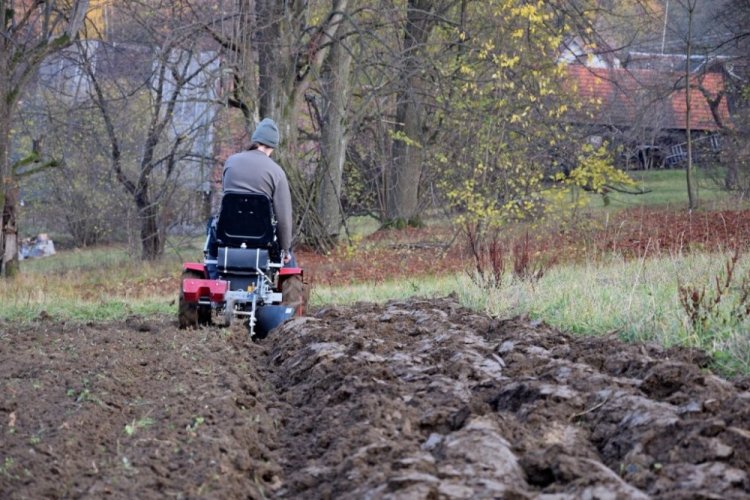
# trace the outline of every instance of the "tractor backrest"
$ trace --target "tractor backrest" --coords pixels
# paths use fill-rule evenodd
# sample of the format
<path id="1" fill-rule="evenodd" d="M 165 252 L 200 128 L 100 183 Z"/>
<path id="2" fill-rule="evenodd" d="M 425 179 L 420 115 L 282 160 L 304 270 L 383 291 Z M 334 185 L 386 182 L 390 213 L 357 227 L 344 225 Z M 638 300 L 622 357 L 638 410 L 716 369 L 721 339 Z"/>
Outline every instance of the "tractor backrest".
<path id="1" fill-rule="evenodd" d="M 272 250 L 277 246 L 276 237 L 276 220 L 274 215 L 272 202 L 265 194 L 226 192 L 223 196 L 216 232 L 217 245 L 235 248 L 266 248 Z"/>

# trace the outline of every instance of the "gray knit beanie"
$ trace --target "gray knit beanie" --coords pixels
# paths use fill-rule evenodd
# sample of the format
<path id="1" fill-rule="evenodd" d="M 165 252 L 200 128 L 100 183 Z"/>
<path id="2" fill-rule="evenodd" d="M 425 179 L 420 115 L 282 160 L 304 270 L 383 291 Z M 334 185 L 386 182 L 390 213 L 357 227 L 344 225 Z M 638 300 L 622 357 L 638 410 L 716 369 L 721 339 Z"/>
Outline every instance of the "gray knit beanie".
<path id="1" fill-rule="evenodd" d="M 279 129 L 275 122 L 269 118 L 265 118 L 259 123 L 251 137 L 252 142 L 262 144 L 272 148 L 277 148 L 279 143 Z"/>

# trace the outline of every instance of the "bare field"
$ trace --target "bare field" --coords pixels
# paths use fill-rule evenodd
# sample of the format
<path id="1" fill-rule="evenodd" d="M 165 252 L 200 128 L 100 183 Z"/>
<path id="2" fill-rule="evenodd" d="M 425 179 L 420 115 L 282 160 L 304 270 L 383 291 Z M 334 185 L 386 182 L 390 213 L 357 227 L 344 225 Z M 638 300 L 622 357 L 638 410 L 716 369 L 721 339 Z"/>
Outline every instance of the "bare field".
<path id="1" fill-rule="evenodd" d="M 166 497 L 335 498 L 750 498 L 750 380 L 723 380 L 706 371 L 707 358 L 699 351 L 624 344 L 613 338 L 573 337 L 522 319 L 498 321 L 462 308 L 451 298 L 325 308 L 286 323 L 263 342 L 253 343 L 244 332 L 218 328 L 180 331 L 172 318 L 144 320 L 135 316 L 118 323 L 76 325 L 40 317 L 33 325 L 0 324 L 0 498 L 161 498 Z"/>

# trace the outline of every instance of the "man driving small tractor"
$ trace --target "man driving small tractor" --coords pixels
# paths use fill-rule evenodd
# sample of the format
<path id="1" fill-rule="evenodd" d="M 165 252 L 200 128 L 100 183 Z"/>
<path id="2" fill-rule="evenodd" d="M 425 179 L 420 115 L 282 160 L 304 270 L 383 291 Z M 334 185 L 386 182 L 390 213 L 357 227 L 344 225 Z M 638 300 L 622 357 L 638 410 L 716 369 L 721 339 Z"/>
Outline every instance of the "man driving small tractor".
<path id="1" fill-rule="evenodd" d="M 214 313 L 222 314 L 227 324 L 235 320 L 246 322 L 251 335 L 263 337 L 274 327 L 294 315 L 301 315 L 304 309 L 305 295 L 302 275 L 292 251 L 292 211 L 290 190 L 286 174 L 270 156 L 279 144 L 279 128 L 271 118 L 264 118 L 252 133 L 250 149 L 231 155 L 225 162 L 222 175 L 222 194 L 220 214 L 210 220 L 204 254 L 204 264 L 189 263 L 183 264 L 183 277 L 180 295 L 179 323 L 182 328 L 210 323 Z"/>

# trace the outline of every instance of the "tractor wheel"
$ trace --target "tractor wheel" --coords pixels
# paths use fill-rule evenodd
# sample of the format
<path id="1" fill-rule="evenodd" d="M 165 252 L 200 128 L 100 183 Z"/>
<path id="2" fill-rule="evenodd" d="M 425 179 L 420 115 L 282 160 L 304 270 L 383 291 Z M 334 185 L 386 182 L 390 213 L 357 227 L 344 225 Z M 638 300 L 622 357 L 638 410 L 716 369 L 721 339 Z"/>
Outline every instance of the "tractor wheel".
<path id="1" fill-rule="evenodd" d="M 307 288 L 303 281 L 302 277 L 298 275 L 294 275 L 287 278 L 283 281 L 281 286 L 282 296 L 282 300 L 281 304 L 293 307 L 295 308 L 295 316 L 303 316 L 307 302 Z"/>
<path id="2" fill-rule="evenodd" d="M 184 293 L 181 288 L 179 295 L 178 310 L 178 318 L 179 328 L 183 329 L 188 328 L 194 328 L 198 326 L 198 316 L 197 305 L 186 302 L 184 298 Z"/>
<path id="3" fill-rule="evenodd" d="M 198 304 L 185 302 L 184 293 L 182 289 L 182 281 L 185 279 L 202 279 L 205 277 L 200 273 L 193 270 L 185 270 L 182 274 L 180 282 L 180 289 L 178 305 L 178 323 L 180 328 L 195 328 L 201 325 L 211 323 L 211 312 L 210 308 L 198 306 Z"/>

